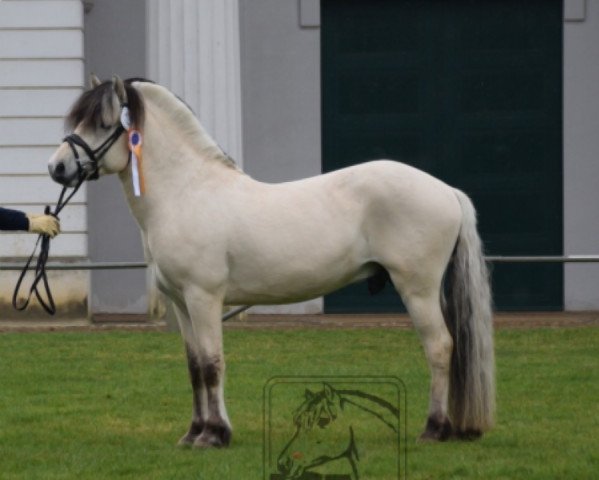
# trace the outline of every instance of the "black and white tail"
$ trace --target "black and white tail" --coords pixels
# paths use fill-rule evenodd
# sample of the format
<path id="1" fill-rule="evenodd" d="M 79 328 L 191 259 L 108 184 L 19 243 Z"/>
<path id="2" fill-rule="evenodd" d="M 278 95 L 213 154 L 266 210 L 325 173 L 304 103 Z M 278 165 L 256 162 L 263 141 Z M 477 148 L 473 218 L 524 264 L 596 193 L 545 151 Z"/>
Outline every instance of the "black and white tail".
<path id="1" fill-rule="evenodd" d="M 445 300 L 442 302 L 446 323 L 454 342 L 450 372 L 449 403 L 449 415 L 456 433 L 468 436 L 481 434 L 493 427 L 495 408 L 495 363 L 494 359 L 492 301 L 489 277 L 476 224 L 476 214 L 473 204 L 463 192 L 455 190 L 462 209 L 462 224 L 453 257 L 447 269 L 445 287 Z"/>

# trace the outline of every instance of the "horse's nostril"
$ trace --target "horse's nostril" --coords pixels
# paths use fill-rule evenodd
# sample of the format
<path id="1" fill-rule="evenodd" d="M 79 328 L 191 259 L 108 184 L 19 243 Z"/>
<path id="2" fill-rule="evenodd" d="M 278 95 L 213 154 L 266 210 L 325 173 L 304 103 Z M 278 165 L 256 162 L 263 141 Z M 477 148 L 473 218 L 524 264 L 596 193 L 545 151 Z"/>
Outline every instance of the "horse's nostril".
<path id="1" fill-rule="evenodd" d="M 63 162 L 58 162 L 56 165 L 55 169 L 55 173 L 58 174 L 63 174 L 65 171 L 65 166 Z"/>

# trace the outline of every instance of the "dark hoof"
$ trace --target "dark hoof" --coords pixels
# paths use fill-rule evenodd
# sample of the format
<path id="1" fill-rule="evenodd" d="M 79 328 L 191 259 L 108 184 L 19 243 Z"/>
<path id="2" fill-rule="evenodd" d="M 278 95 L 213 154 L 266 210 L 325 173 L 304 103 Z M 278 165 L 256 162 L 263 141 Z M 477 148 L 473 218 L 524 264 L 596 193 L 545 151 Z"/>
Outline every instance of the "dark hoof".
<path id="1" fill-rule="evenodd" d="M 447 419 L 440 421 L 433 418 L 429 416 L 426 426 L 425 430 L 419 438 L 419 442 L 431 442 L 446 441 L 451 437 L 452 433 L 452 427 L 450 421 Z"/>
<path id="2" fill-rule="evenodd" d="M 459 440 L 468 441 L 474 441 L 479 439 L 483 437 L 483 432 L 479 430 L 471 429 L 465 430 L 457 430 L 454 434 L 455 438 Z"/>
<path id="3" fill-rule="evenodd" d="M 219 448 L 226 447 L 230 444 L 232 433 L 230 428 L 224 424 L 207 424 L 200 435 L 193 441 L 193 447 L 198 448 L 207 448 L 214 447 Z"/>

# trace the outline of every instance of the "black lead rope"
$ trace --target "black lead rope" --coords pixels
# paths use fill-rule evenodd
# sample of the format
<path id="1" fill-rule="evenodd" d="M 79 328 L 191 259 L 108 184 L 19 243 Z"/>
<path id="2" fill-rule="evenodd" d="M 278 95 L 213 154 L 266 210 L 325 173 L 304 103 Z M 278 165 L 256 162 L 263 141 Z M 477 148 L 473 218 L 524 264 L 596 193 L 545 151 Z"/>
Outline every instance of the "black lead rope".
<path id="1" fill-rule="evenodd" d="M 13 293 L 12 304 L 15 309 L 20 311 L 25 310 L 34 294 L 45 311 L 51 315 L 56 314 L 56 308 L 49 284 L 46 271 L 46 264 L 48 260 L 50 248 L 50 237 L 45 234 L 39 234 L 32 253 L 21 272 Z M 71 192 L 65 197 L 68 187 L 63 187 L 53 213 L 49 206 L 45 206 L 45 215 L 52 215 L 57 218 L 59 214 L 87 179 L 94 180 L 98 178 L 99 161 L 118 139 L 125 130 L 120 123 L 112 134 L 97 148 L 93 150 L 78 134 L 72 134 L 64 138 L 63 142 L 67 142 L 72 151 L 77 162 L 78 172 L 78 182 Z M 22 283 L 36 255 L 38 245 L 40 249 L 35 268 L 35 275 L 26 300 L 19 305 L 18 298 Z M 85 172 L 80 162 L 76 146 L 82 147 L 93 166 L 93 170 L 89 173 Z M 39 287 L 41 281 L 45 295 L 40 292 Z"/>
<path id="2" fill-rule="evenodd" d="M 35 295 L 40 304 L 46 312 L 53 316 L 56 312 L 56 308 L 47 277 L 46 264 L 48 260 L 50 249 L 50 237 L 45 234 L 40 234 L 36 242 L 32 253 L 28 259 L 18 279 L 12 298 L 12 304 L 15 309 L 21 311 L 27 308 L 33 295 Z M 66 186 L 62 189 L 54 211 L 51 211 L 50 206 L 46 206 L 44 213 L 47 215 L 54 215 L 57 219 L 60 212 L 77 192 L 86 179 L 85 175 L 81 173 L 77 184 L 69 195 L 65 199 L 65 194 L 68 189 Z M 35 267 L 35 275 L 25 301 L 19 304 L 18 298 L 22 283 L 26 275 L 29 270 L 37 251 L 39 245 L 40 250 Z M 42 282 L 45 295 L 45 299 L 40 290 L 38 285 Z"/>

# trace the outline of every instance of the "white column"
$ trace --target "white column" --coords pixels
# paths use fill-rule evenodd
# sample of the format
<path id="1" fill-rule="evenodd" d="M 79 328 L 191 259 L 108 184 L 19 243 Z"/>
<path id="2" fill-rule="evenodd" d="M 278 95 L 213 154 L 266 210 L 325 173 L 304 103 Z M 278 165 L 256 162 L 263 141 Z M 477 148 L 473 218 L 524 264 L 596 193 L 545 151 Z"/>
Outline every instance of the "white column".
<path id="1" fill-rule="evenodd" d="M 228 154 L 242 167 L 242 132 L 239 27 L 239 15 L 238 0 L 147 0 L 148 27 L 147 36 L 147 57 L 149 78 L 167 87 L 184 100 L 194 111 L 202 124 Z"/>

